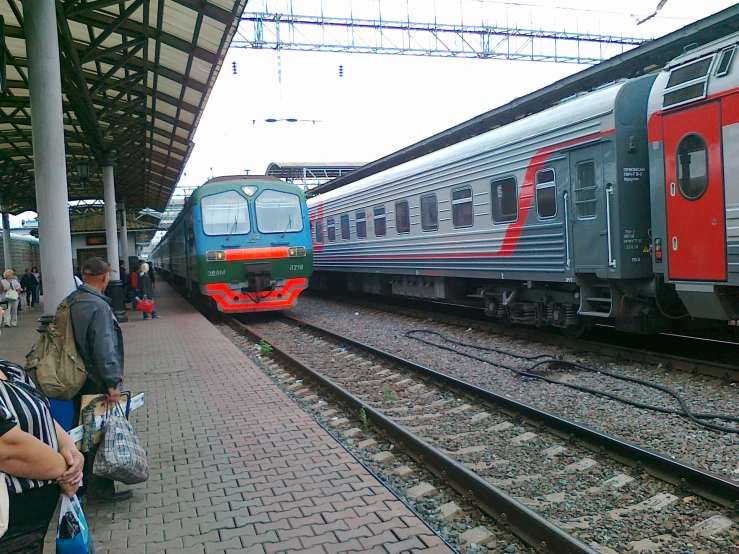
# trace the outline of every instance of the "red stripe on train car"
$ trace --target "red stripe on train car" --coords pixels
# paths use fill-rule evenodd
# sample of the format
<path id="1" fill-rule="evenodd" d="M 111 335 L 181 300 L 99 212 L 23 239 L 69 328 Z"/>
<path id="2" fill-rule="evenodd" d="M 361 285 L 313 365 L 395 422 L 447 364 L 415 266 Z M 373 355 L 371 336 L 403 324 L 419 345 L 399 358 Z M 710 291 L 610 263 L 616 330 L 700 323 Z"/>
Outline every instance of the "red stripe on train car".
<path id="1" fill-rule="evenodd" d="M 603 132 L 590 135 L 544 148 L 536 152 L 529 163 L 519 195 L 519 206 L 520 212 L 518 220 L 507 227 L 499 252 L 474 254 L 468 253 L 453 253 L 428 255 L 419 254 L 384 255 L 338 256 L 322 256 L 319 259 L 348 261 L 366 259 L 435 259 L 442 258 L 446 259 L 461 258 L 486 258 L 507 257 L 514 253 L 520 239 L 535 192 L 535 175 L 538 170 L 545 165 L 550 154 L 560 149 L 595 140 L 614 134 L 616 129 L 612 129 Z"/>

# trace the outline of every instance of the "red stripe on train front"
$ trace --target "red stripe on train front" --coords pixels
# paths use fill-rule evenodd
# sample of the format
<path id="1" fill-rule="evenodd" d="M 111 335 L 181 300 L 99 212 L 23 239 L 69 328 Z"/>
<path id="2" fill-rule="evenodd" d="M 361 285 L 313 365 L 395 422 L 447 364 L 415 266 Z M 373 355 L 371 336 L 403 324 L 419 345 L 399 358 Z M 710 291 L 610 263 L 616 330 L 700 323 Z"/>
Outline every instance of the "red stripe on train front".
<path id="1" fill-rule="evenodd" d="M 244 294 L 232 290 L 224 283 L 206 284 L 206 294 L 212 298 L 218 304 L 219 310 L 225 313 L 235 313 L 269 311 L 288 308 L 292 306 L 300 293 L 307 288 L 308 282 L 307 278 L 298 278 L 294 279 L 288 279 L 280 290 L 271 292 L 265 295 L 261 293 L 252 293 L 251 298 Z M 259 297 L 259 302 L 253 301 L 255 297 Z"/>
<path id="2" fill-rule="evenodd" d="M 260 259 L 259 260 L 270 258 L 273 259 L 281 259 L 288 258 L 288 247 L 257 247 L 253 248 L 242 248 L 225 250 L 225 261 L 240 261 Z"/>

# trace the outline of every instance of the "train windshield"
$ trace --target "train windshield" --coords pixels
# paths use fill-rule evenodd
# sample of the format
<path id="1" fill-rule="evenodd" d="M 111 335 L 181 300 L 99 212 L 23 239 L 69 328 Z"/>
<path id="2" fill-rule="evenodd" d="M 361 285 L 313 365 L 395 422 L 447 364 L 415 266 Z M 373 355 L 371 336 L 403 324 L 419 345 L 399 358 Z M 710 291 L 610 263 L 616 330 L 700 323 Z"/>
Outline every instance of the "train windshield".
<path id="1" fill-rule="evenodd" d="M 245 234 L 250 232 L 250 224 L 247 200 L 242 195 L 235 191 L 224 192 L 204 197 L 201 201 L 201 206 L 203 226 L 203 230 L 206 235 L 224 235 Z"/>
<path id="2" fill-rule="evenodd" d="M 261 233 L 283 233 L 303 231 L 303 223 L 300 199 L 297 195 L 273 190 L 264 190 L 255 201 L 257 225 Z"/>

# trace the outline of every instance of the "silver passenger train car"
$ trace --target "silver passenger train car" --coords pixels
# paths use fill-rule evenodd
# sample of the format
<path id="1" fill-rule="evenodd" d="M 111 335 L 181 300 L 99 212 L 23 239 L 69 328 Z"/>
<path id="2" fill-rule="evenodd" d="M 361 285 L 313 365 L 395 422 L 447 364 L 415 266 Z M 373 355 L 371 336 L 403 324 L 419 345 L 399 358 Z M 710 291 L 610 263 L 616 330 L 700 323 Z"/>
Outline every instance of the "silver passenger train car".
<path id="1" fill-rule="evenodd" d="M 738 257 L 727 249 L 726 237 L 728 216 L 739 211 L 738 153 L 739 80 L 726 53 L 737 48 L 738 34 L 675 59 L 662 73 L 620 82 L 571 99 L 549 109 L 308 200 L 314 245 L 314 285 L 453 303 L 480 305 L 490 316 L 505 317 L 516 323 L 559 327 L 574 335 L 585 331 L 594 321 L 608 319 L 622 330 L 648 333 L 698 320 L 736 320 L 739 316 L 739 303 L 727 276 L 739 274 L 725 267 Z M 734 156 L 723 160 L 732 173 L 722 173 L 722 149 Z M 662 122 L 672 135 L 662 142 Z M 695 213 L 696 229 L 691 239 L 691 213 Z"/>
<path id="2" fill-rule="evenodd" d="M 344 272 L 351 290 L 457 302 L 477 299 L 490 315 L 507 316 L 514 322 L 552 325 L 565 328 L 582 326 L 584 315 L 603 316 L 624 308 L 622 298 L 648 294 L 653 285 L 649 247 L 649 196 L 645 106 L 654 76 L 617 84 L 576 99 L 309 200 L 313 229 L 316 272 Z M 611 279 L 622 280 L 627 286 L 618 291 L 607 285 Z"/>

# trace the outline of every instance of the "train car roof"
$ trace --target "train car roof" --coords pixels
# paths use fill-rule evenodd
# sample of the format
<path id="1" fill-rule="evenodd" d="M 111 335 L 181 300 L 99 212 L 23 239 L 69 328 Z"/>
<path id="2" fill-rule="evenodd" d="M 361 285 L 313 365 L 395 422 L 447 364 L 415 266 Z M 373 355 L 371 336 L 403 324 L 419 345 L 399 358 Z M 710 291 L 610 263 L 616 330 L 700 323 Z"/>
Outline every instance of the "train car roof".
<path id="1" fill-rule="evenodd" d="M 665 69 L 668 70 L 674 67 L 688 62 L 718 51 L 735 44 L 739 41 L 739 31 L 738 33 L 734 33 L 723 38 L 702 46 L 691 49 L 677 57 L 665 66 Z"/>
<path id="2" fill-rule="evenodd" d="M 559 129 L 613 113 L 617 96 L 626 81 L 607 86 L 597 91 L 568 99 L 551 108 L 452 145 L 369 176 L 355 182 L 308 199 L 309 206 L 350 195 L 394 180 L 406 177 L 433 167 L 452 163 L 488 150 L 511 146 L 530 138 L 535 140 L 548 132 L 555 132 Z M 611 130 L 601 128 L 600 132 Z"/>

